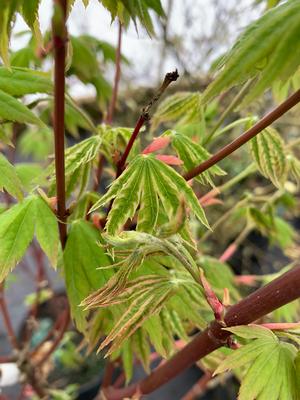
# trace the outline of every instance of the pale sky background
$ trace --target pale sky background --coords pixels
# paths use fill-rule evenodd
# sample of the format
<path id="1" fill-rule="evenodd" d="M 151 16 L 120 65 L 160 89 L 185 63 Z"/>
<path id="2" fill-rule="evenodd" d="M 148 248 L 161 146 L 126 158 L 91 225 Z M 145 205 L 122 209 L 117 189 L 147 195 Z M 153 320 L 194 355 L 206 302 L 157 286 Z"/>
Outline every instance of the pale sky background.
<path id="1" fill-rule="evenodd" d="M 214 27 L 214 21 L 215 13 L 214 2 L 219 1 L 222 7 L 231 7 L 234 11 L 238 6 L 239 17 L 230 24 L 230 45 L 244 26 L 245 26 L 258 15 L 258 10 L 253 10 L 253 4 L 254 0 L 173 0 L 173 6 L 170 18 L 170 30 L 180 38 L 184 38 L 183 45 L 188 52 L 192 71 L 197 73 L 197 65 L 192 65 L 195 57 L 200 50 L 195 43 L 197 37 L 204 34 L 210 36 Z M 163 67 L 163 71 L 159 71 L 159 56 L 162 44 L 158 37 L 150 39 L 146 32 L 141 27 L 137 33 L 132 23 L 130 27 L 123 37 L 123 43 L 122 50 L 124 55 L 133 62 L 131 67 L 122 71 L 124 78 L 146 86 L 155 85 L 159 76 L 163 77 L 166 72 L 180 66 L 177 65 L 175 58 L 169 55 L 166 59 Z M 116 46 L 117 36 L 117 22 L 111 23 L 110 15 L 97 0 L 92 0 L 86 10 L 80 0 L 76 2 L 68 22 L 69 32 L 73 35 L 84 33 L 93 35 Z M 43 0 L 40 9 L 40 19 L 42 31 L 49 29 L 52 13 L 53 0 Z M 94 95 L 94 88 L 85 86 L 76 82 L 71 89 L 71 94 L 78 96 Z M 14 51 L 26 43 L 26 37 L 13 37 L 11 45 Z M 16 33 L 28 29 L 22 18 L 18 15 L 14 31 Z M 194 22 L 187 26 L 183 14 L 187 9 Z M 107 71 L 108 79 L 112 79 L 113 71 Z M 167 0 L 161 1 L 166 6 Z M 205 65 L 205 59 L 201 65 Z"/>

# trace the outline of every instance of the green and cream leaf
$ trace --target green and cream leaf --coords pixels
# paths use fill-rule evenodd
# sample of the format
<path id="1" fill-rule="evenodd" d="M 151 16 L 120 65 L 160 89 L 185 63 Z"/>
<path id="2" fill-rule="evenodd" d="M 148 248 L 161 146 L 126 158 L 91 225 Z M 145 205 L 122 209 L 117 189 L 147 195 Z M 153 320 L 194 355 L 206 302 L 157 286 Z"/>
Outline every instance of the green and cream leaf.
<path id="1" fill-rule="evenodd" d="M 209 158 L 210 158 L 211 154 L 202 146 L 200 144 L 193 141 L 188 137 L 175 131 L 168 131 L 164 133 L 164 136 L 170 136 L 172 139 L 171 143 L 173 147 L 177 153 L 179 158 L 184 162 L 184 168 L 187 172 L 193 168 Z M 209 184 L 212 186 L 214 186 L 212 179 L 212 175 L 219 176 L 226 175 L 225 171 L 223 171 L 219 166 L 215 165 L 195 178 L 195 179 L 202 184 Z"/>
<path id="2" fill-rule="evenodd" d="M 271 180 L 276 187 L 281 187 L 285 182 L 287 175 L 287 158 L 284 143 L 279 134 L 275 129 L 269 127 L 255 137 L 250 142 L 250 148 L 252 156 L 260 172 L 267 178 Z"/>

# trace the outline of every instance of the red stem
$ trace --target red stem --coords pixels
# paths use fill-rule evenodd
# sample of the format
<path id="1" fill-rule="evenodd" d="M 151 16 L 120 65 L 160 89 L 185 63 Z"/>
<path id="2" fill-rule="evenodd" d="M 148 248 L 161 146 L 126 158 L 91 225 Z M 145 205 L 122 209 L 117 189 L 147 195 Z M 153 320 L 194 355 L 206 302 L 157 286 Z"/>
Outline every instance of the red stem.
<path id="1" fill-rule="evenodd" d="M 0 286 L 0 309 L 2 314 L 3 320 L 8 337 L 8 339 L 10 342 L 12 348 L 17 351 L 19 350 L 19 346 L 18 341 L 14 332 L 14 331 L 10 317 L 7 306 L 4 294 L 4 286 L 2 283 Z"/>
<path id="2" fill-rule="evenodd" d="M 217 349 L 225 345 L 230 334 L 228 331 L 222 330 L 223 326 L 214 319 L 210 324 L 206 330 L 199 334 L 180 351 L 144 379 L 123 389 L 107 388 L 106 395 L 108 400 L 120 400 L 124 398 L 133 396 L 136 393 L 147 394 L 152 392 L 172 379 L 185 369 L 191 366 L 197 361 Z M 300 297 L 300 265 L 299 265 L 271 282 L 267 285 L 257 290 L 236 304 L 229 308 L 224 318 L 225 326 L 232 326 L 248 324 L 264 316 L 282 306 Z"/>
<path id="3" fill-rule="evenodd" d="M 109 360 L 108 360 L 105 367 L 104 375 L 100 391 L 101 391 L 105 388 L 109 387 L 112 383 L 113 375 L 115 369 L 114 364 L 114 363 Z"/>
<path id="4" fill-rule="evenodd" d="M 145 116 L 142 114 L 139 118 L 137 122 L 133 132 L 121 158 L 117 165 L 117 177 L 121 175 L 122 172 L 126 162 L 128 156 L 139 133 L 145 121 Z"/>
<path id="5" fill-rule="evenodd" d="M 187 181 L 197 176 L 211 167 L 232 153 L 244 144 L 250 140 L 278 119 L 297 104 L 300 102 L 300 89 L 297 91 L 286 100 L 273 110 L 265 116 L 251 128 L 230 143 L 224 147 L 211 157 L 207 160 L 192 169 L 185 174 L 184 177 Z"/>
<path id="6" fill-rule="evenodd" d="M 64 155 L 65 113 L 65 70 L 66 48 L 67 35 L 66 24 L 66 18 L 67 0 L 54 0 L 54 2 L 57 7 L 61 7 L 63 14 L 63 26 L 58 28 L 53 22 L 54 63 L 54 79 L 55 83 L 54 88 L 54 128 L 55 150 L 56 185 L 57 193 L 57 213 L 61 244 L 64 249 L 67 235 L 66 216 L 65 193 L 65 168 Z"/>
<path id="7" fill-rule="evenodd" d="M 137 122 L 131 137 L 122 156 L 117 165 L 117 177 L 120 176 L 125 166 L 127 158 L 140 131 L 144 123 L 150 118 L 149 113 L 154 104 L 157 103 L 160 98 L 165 91 L 171 83 L 177 80 L 179 76 L 177 69 L 174 72 L 167 73 L 161 86 L 155 95 L 148 104 L 143 110 Z"/>
<path id="8" fill-rule="evenodd" d="M 121 56 L 122 34 L 122 25 L 119 20 L 118 42 L 116 52 L 116 66 L 113 91 L 107 114 L 105 121 L 106 124 L 112 124 L 113 118 L 114 113 L 118 96 L 119 83 L 121 75 Z M 104 162 L 104 158 L 103 154 L 99 154 L 98 165 L 95 177 L 95 180 L 93 188 L 94 191 L 97 191 L 100 181 L 103 170 Z"/>
<path id="9" fill-rule="evenodd" d="M 119 21 L 118 42 L 117 48 L 116 51 L 116 67 L 115 74 L 113 91 L 112 96 L 109 107 L 107 116 L 106 121 L 107 124 L 111 124 L 113 120 L 113 115 L 115 110 L 118 94 L 119 83 L 121 74 L 121 56 L 122 34 L 122 25 L 120 21 Z"/>

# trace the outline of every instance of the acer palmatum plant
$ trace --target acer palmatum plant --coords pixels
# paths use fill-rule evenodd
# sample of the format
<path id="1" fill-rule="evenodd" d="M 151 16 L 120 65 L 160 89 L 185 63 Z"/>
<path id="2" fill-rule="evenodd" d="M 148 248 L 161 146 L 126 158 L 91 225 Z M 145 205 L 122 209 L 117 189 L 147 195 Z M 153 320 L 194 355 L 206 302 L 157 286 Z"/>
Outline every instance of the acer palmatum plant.
<path id="1" fill-rule="evenodd" d="M 54 0 L 51 33 L 43 36 L 39 27 L 39 0 L 3 0 L 0 7 L 1 27 L 0 107 L 2 152 L 0 156 L 0 186 L 4 194 L 0 217 L 0 308 L 12 352 L 10 356 L 0 357 L 0 363 L 17 362 L 25 389 L 29 385 L 38 398 L 72 398 L 73 394 L 51 386 L 47 379 L 48 369 L 44 367 L 60 345 L 72 321 L 85 338 L 82 345 L 88 351 L 105 351 L 107 366 L 99 398 L 113 399 L 138 398 L 153 391 L 196 362 L 205 373 L 198 386 L 202 391 L 221 374 L 232 371 L 240 381 L 239 400 L 296 400 L 300 398 L 299 318 L 300 268 L 296 233 L 285 218 L 286 211 L 297 199 L 297 186 L 300 177 L 299 140 L 275 123 L 300 102 L 299 66 L 300 2 L 291 0 L 275 5 L 246 29 L 222 59 L 214 78 L 204 92 L 177 92 L 160 100 L 170 85 L 178 79 L 178 70 L 167 73 L 160 87 L 141 112 L 135 127 L 120 127 L 114 124 L 122 62 L 129 62 L 121 55 L 122 33 L 130 21 L 141 23 L 151 36 L 154 32 L 150 11 L 165 19 L 160 0 L 112 0 L 100 1 L 118 22 L 119 28 L 117 49 L 88 35 L 73 37 L 67 33 L 67 23 L 74 1 Z M 70 307 L 59 317 L 45 339 L 51 344 L 37 357 L 45 341 L 32 349 L 25 343 L 20 343 L 13 327 L 5 296 L 7 280 L 11 271 L 23 258 L 29 246 L 34 249 L 34 258 L 37 263 L 36 290 L 30 318 L 36 320 L 36 311 L 43 298 L 45 274 L 41 251 L 45 253 L 53 267 L 58 269 L 65 282 Z M 235 276 L 227 263 L 252 230 L 259 231 L 286 251 L 294 262 L 272 275 Z M 102 112 L 108 110 L 102 124 L 96 125 L 68 94 L 68 76 L 75 76 L 85 84 L 94 85 Z M 32 37 L 26 47 L 14 53 L 8 47 L 15 13 L 20 13 L 32 31 Z M 252 106 L 266 91 L 273 96 L 274 107 L 261 118 L 254 115 Z M 100 57 L 104 65 L 115 60 L 115 78 L 112 90 L 99 67 Z M 79 127 L 91 133 L 89 137 L 65 149 L 65 130 L 77 137 Z M 224 226 L 229 247 L 220 249 L 212 245 L 211 237 Z M 147 372 L 146 379 L 132 383 L 133 366 L 138 360 Z M 13 147 L 40 163 L 15 164 Z M 235 85 L 239 90 L 223 111 L 218 103 L 226 90 L 229 95 Z M 46 58 L 54 58 L 53 74 L 42 71 Z M 166 359 L 159 367 L 151 372 L 151 359 Z M 246 182 L 241 194 L 228 195 L 242 181 Z M 242 285 L 260 287 L 245 297 Z M 101 184 L 104 175 L 112 181 L 104 193 Z M 24 95 L 41 94 L 30 105 Z M 116 381 L 112 380 L 116 365 L 123 371 Z M 235 160 L 230 154 L 241 151 L 243 157 Z M 54 148 L 54 161 L 44 161 Z M 246 130 L 232 140 L 228 139 L 240 129 Z M 252 177 L 256 185 L 245 190 Z M 215 218 L 214 207 L 224 214 Z M 150 143 L 144 147 L 145 136 Z M 212 118 L 212 108 L 218 110 Z M 233 114 L 238 108 L 240 115 Z"/>

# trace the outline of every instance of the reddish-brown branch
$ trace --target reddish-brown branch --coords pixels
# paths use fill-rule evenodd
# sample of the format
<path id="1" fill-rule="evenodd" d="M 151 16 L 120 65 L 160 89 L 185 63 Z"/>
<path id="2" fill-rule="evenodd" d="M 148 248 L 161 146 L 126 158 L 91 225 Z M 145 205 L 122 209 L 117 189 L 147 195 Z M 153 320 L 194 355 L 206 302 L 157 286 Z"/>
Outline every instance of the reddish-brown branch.
<path id="1" fill-rule="evenodd" d="M 66 216 L 65 191 L 65 167 L 64 154 L 65 114 L 65 70 L 66 48 L 67 34 L 66 23 L 66 16 L 67 0 L 54 0 L 55 6 L 61 8 L 61 13 L 57 11 L 57 15 L 53 19 L 54 68 L 54 116 L 53 120 L 54 126 L 55 152 L 56 185 L 57 195 L 57 215 L 59 222 L 60 239 L 63 248 L 65 245 L 67 235 Z M 56 21 L 62 16 L 63 16 L 62 20 Z"/>
<path id="2" fill-rule="evenodd" d="M 155 370 L 146 378 L 134 384 L 122 389 L 108 388 L 105 393 L 108 400 L 120 400 L 126 397 L 132 396 L 137 392 L 141 394 L 147 394 L 152 392 L 172 379 L 185 369 L 189 367 L 197 361 L 218 348 L 226 345 L 230 333 L 224 330 L 222 325 L 214 320 L 209 325 L 207 329 L 198 335 L 180 351 L 169 360 Z M 224 318 L 225 326 L 232 326 L 248 324 L 264 316 L 278 308 L 300 297 L 300 265 L 299 265 L 276 279 L 265 286 L 257 290 L 236 304 L 229 308 Z"/>
<path id="3" fill-rule="evenodd" d="M 143 110 L 137 122 L 131 137 L 128 143 L 122 156 L 117 165 L 117 178 L 121 174 L 125 166 L 127 158 L 140 131 L 145 122 L 149 119 L 149 113 L 154 104 L 158 101 L 164 92 L 168 87 L 171 83 L 177 80 L 179 76 L 177 69 L 174 72 L 167 73 L 161 86 L 156 94 L 153 98 Z"/>
<path id="4" fill-rule="evenodd" d="M 142 127 L 146 120 L 146 116 L 142 113 L 137 122 L 133 132 L 121 158 L 117 165 L 117 177 L 120 176 L 122 172 L 126 162 L 128 156 L 139 133 Z"/>
<path id="5" fill-rule="evenodd" d="M 116 66 L 114 84 L 112 95 L 107 114 L 106 121 L 107 124 L 111 124 L 113 120 L 113 115 L 115 110 L 118 94 L 119 83 L 121 74 L 121 56 L 122 34 L 122 25 L 120 21 L 119 22 L 118 39 L 118 43 L 116 51 L 116 62 L 115 60 Z"/>
<path id="6" fill-rule="evenodd" d="M 121 57 L 122 35 L 122 25 L 119 20 L 118 41 L 116 52 L 116 60 L 115 62 L 116 66 L 115 73 L 113 90 L 112 95 L 108 109 L 107 115 L 105 119 L 105 124 L 112 124 L 114 112 L 115 111 L 118 95 L 119 84 L 121 75 Z M 95 191 L 97 191 L 99 185 L 103 170 L 104 162 L 104 158 L 103 154 L 99 154 L 97 170 L 96 171 L 93 189 Z M 87 215 L 88 217 L 88 212 Z"/>
<path id="7" fill-rule="evenodd" d="M 14 331 L 10 317 L 7 306 L 4 294 L 4 287 L 3 283 L 1 284 L 0 285 L 0 308 L 3 319 L 4 325 L 7 332 L 9 342 L 10 342 L 12 349 L 16 350 L 17 351 L 19 350 L 19 346 L 18 341 L 14 332 Z"/>
<path id="8" fill-rule="evenodd" d="M 113 374 L 115 369 L 114 364 L 114 363 L 109 360 L 108 360 L 105 367 L 104 375 L 101 387 L 101 390 L 108 387 L 112 384 Z"/>
<path id="9" fill-rule="evenodd" d="M 210 158 L 194 168 L 187 172 L 184 177 L 187 181 L 197 176 L 211 167 L 232 153 L 254 137 L 278 119 L 297 104 L 300 102 L 300 90 L 298 90 L 285 101 L 265 116 L 251 128 L 227 145 L 220 150 Z"/>

